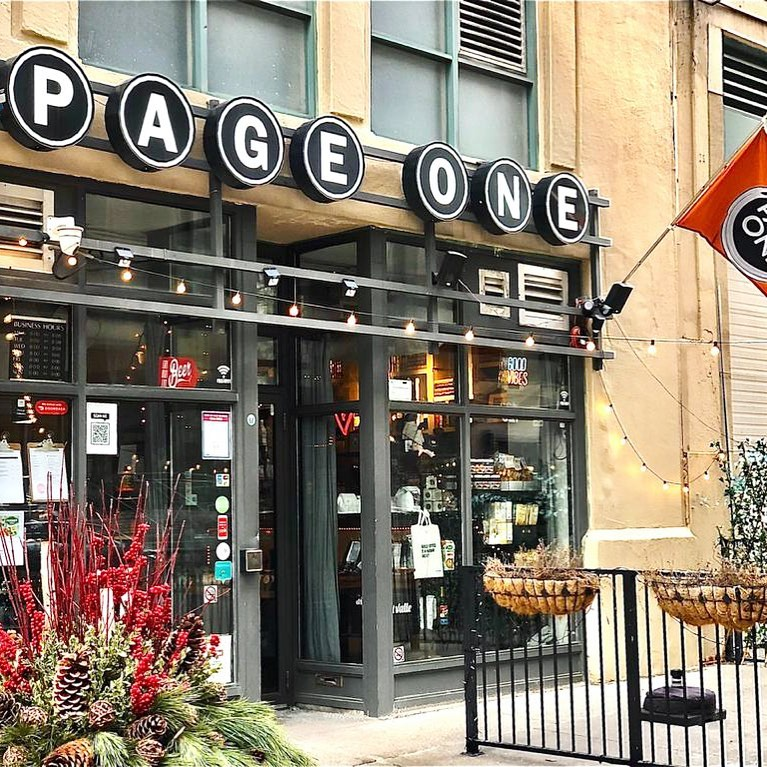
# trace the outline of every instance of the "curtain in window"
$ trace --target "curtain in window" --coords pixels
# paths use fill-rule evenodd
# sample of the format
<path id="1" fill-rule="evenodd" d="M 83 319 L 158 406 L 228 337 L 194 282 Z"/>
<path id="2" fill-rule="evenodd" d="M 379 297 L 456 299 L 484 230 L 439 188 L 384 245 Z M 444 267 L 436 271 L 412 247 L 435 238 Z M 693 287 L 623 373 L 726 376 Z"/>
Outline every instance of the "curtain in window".
<path id="1" fill-rule="evenodd" d="M 337 484 L 336 463 L 335 424 L 332 415 L 303 418 L 300 432 L 301 446 L 302 550 L 301 574 L 302 590 L 302 627 L 304 656 L 309 659 L 328 662 L 340 662 L 339 601 L 337 582 L 338 555 L 337 550 L 338 531 L 336 501 Z M 330 363 L 326 340 L 302 343 L 304 386 L 303 392 L 306 404 L 332 401 L 332 389 L 328 372 Z"/>

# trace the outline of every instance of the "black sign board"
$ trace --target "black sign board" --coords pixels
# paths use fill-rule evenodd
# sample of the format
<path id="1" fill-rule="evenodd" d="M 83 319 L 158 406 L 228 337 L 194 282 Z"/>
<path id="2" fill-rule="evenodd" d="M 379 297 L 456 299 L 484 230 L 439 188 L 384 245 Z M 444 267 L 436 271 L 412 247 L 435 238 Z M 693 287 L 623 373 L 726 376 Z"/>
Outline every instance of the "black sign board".
<path id="1" fill-rule="evenodd" d="M 195 124 L 191 106 L 181 90 L 170 80 L 158 74 L 142 74 L 117 87 L 108 98 L 105 113 L 105 123 L 110 140 L 116 151 L 125 162 L 138 170 L 153 171 L 174 167 L 182 163 L 190 153 L 195 135 Z"/>
<path id="2" fill-rule="evenodd" d="M 539 234 L 552 245 L 562 245 L 578 243 L 587 233 L 589 222 L 589 208 L 588 193 L 582 182 L 575 176 L 569 173 L 560 173 L 543 178 L 536 186 L 533 195 L 533 216 Z"/>
<path id="3" fill-rule="evenodd" d="M 531 185 L 523 168 L 516 161 L 506 158 L 500 159 L 480 165 L 472 177 L 470 187 L 472 206 L 479 222 L 489 231 L 494 234 L 506 234 L 518 232 L 524 229 L 530 218 L 532 207 L 532 196 Z"/>
<path id="4" fill-rule="evenodd" d="M 12 334 L 9 344 L 9 378 L 13 380 L 37 380 L 62 381 L 68 379 L 67 321 L 62 319 L 11 315 L 10 322 L 5 325 L 7 333 Z"/>
<path id="5" fill-rule="evenodd" d="M 767 282 L 767 187 L 754 187 L 740 194 L 730 206 L 724 221 L 721 234 L 722 244 L 729 260 L 741 271 L 751 279 L 761 283 Z"/>
<path id="6" fill-rule="evenodd" d="M 238 97 L 214 108 L 206 119 L 204 134 L 204 150 L 213 170 L 221 180 L 235 188 L 245 188 L 267 184 L 273 180 L 279 172 L 284 158 L 284 141 L 282 131 L 275 115 L 266 105 L 256 99 L 248 97 Z"/>
<path id="7" fill-rule="evenodd" d="M 436 142 L 415 148 L 407 156 L 404 162 L 402 172 L 402 186 L 407 201 L 419 217 L 427 221 L 447 221 L 458 217 L 464 210 L 468 201 L 469 189 L 467 172 L 459 154 L 449 145 L 440 142 Z"/>
<path id="8" fill-rule="evenodd" d="M 85 135 L 91 124 L 94 112 L 93 93 L 85 73 L 76 61 L 59 50 L 44 46 L 36 46 L 0 65 L 0 86 L 5 102 L 1 112 L 3 125 L 18 142 L 29 148 L 44 151 L 76 145 Z"/>
<path id="9" fill-rule="evenodd" d="M 363 179 L 365 166 L 363 149 L 355 133 L 349 125 L 337 117 L 324 116 L 304 124 L 296 131 L 291 141 L 289 156 L 291 171 L 301 191 L 316 202 L 328 203 L 349 198 L 359 189 Z"/>

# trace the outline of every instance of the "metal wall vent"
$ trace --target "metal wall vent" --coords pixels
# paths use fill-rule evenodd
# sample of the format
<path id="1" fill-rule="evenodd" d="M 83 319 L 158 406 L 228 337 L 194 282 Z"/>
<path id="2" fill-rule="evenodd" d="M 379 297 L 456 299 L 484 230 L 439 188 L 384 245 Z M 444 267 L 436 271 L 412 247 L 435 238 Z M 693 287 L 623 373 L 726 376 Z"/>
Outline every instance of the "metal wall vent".
<path id="1" fill-rule="evenodd" d="M 500 271 L 483 269 L 479 269 L 478 273 L 479 279 L 479 294 L 489 296 L 506 299 L 510 298 L 510 274 L 504 271 Z M 499 317 L 509 319 L 511 316 L 511 311 L 509 307 L 505 307 L 480 303 L 479 311 L 482 315 Z"/>
<path id="2" fill-rule="evenodd" d="M 511 69 L 518 72 L 526 72 L 524 0 L 460 0 L 459 5 L 460 27 L 460 57 L 466 59 L 472 59 L 496 67 Z"/>
<path id="3" fill-rule="evenodd" d="M 519 298 L 524 300 L 549 303 L 555 306 L 568 305 L 568 273 L 561 270 L 524 264 L 520 264 L 518 268 L 519 284 Z M 520 324 L 524 326 L 568 331 L 569 327 L 568 315 L 536 311 L 525 309 L 520 309 Z"/>
<path id="4" fill-rule="evenodd" d="M 723 58 L 724 105 L 753 115 L 760 118 L 767 113 L 767 54 L 761 62 L 757 57 L 752 57 L 730 47 L 725 47 Z"/>
<path id="5" fill-rule="evenodd" d="M 4 183 L 0 183 L 0 226 L 21 235 L 27 232 L 44 230 L 47 217 L 54 214 L 54 195 L 52 191 L 39 189 Z M 6 241 L 0 243 L 0 267 L 40 272 L 50 270 L 50 264 L 43 258 L 43 248 L 30 245 L 23 246 Z"/>

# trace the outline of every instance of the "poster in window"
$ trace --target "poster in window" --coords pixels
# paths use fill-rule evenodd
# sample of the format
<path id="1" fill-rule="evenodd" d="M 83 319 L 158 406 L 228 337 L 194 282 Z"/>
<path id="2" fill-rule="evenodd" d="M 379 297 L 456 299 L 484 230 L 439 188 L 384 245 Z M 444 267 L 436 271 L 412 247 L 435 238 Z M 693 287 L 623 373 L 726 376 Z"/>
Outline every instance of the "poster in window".
<path id="1" fill-rule="evenodd" d="M 21 504 L 25 502 L 23 479 L 22 457 L 20 445 L 10 444 L 4 441 L 0 443 L 0 504 Z"/>
<path id="2" fill-rule="evenodd" d="M 0 565 L 5 566 L 9 565 L 20 566 L 24 565 L 24 513 L 22 509 L 18 511 L 6 511 L 0 512 Z"/>
<path id="3" fill-rule="evenodd" d="M 232 417 L 230 411 L 203 411 L 201 415 L 202 421 L 202 460 L 231 460 L 231 433 Z"/>
<path id="4" fill-rule="evenodd" d="M 9 379 L 14 380 L 38 380 L 61 381 L 67 380 L 68 374 L 67 321 L 62 319 L 15 315 L 9 315 L 6 319 L 6 336 L 9 340 Z"/>
<path id="5" fill-rule="evenodd" d="M 30 493 L 32 502 L 45 502 L 49 501 L 57 502 L 69 500 L 69 487 L 65 457 L 63 445 L 52 445 L 46 444 L 36 445 L 29 443 L 28 448 L 30 484 Z"/>
<path id="6" fill-rule="evenodd" d="M 117 403 L 102 403 L 86 402 L 87 420 L 86 432 L 87 436 L 87 455 L 118 455 L 117 430 Z"/>

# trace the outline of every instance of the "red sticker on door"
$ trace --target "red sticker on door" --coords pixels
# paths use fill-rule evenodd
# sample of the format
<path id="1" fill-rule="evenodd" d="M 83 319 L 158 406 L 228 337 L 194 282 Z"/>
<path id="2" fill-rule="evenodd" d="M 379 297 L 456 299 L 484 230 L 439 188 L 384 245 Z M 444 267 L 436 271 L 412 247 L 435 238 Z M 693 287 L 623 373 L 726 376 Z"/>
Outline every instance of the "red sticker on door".
<path id="1" fill-rule="evenodd" d="M 164 356 L 159 358 L 159 385 L 164 388 L 196 388 L 198 381 L 198 370 L 194 359 L 184 357 Z"/>
<path id="2" fill-rule="evenodd" d="M 219 515 L 217 519 L 217 540 L 226 540 L 229 536 L 229 520 L 228 516 L 224 515 Z"/>
<path id="3" fill-rule="evenodd" d="M 37 415 L 44 416 L 65 416 L 68 412 L 68 402 L 61 400 L 37 400 L 34 405 L 34 409 Z"/>

